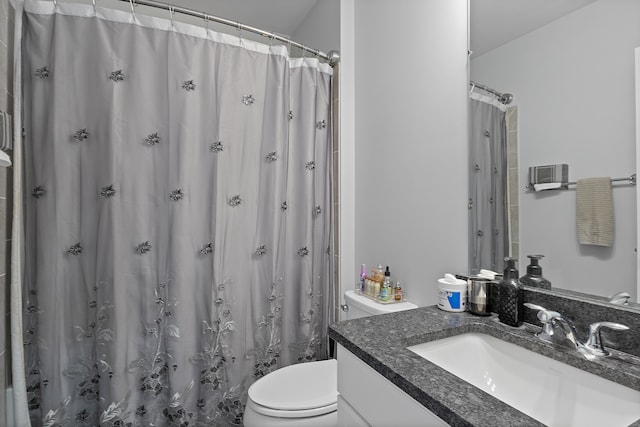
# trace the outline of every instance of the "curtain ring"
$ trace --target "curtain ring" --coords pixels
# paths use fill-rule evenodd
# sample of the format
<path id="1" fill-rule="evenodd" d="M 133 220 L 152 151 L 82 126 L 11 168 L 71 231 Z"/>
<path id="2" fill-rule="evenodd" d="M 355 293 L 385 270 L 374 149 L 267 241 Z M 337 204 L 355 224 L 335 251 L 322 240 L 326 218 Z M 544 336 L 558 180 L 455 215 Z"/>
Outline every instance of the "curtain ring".
<path id="1" fill-rule="evenodd" d="M 92 0 L 93 9 L 94 13 L 94 15 L 97 15 L 96 0 Z"/>
<path id="2" fill-rule="evenodd" d="M 172 29 L 174 26 L 174 21 L 175 7 L 173 6 L 169 6 L 170 21 Z"/>
<path id="3" fill-rule="evenodd" d="M 53 0 L 54 7 L 54 11 L 57 10 L 57 0 Z"/>
<path id="4" fill-rule="evenodd" d="M 134 0 L 129 0 L 131 8 L 131 12 L 134 17 L 135 17 L 135 7 L 136 5 Z"/>
<path id="5" fill-rule="evenodd" d="M 471 89 L 469 91 L 469 95 L 471 95 L 472 94 L 474 89 L 475 89 L 475 84 L 473 81 L 471 84 Z"/>
<path id="6" fill-rule="evenodd" d="M 242 34 L 242 28 L 240 23 L 238 22 L 240 21 L 236 21 L 236 28 L 238 32 L 239 44 L 242 48 L 243 43 Z"/>
<path id="7" fill-rule="evenodd" d="M 205 22 L 205 29 L 207 32 L 208 34 L 209 26 L 209 21 L 210 23 L 209 15 L 208 15 L 205 13 L 203 13 L 203 18 Z"/>

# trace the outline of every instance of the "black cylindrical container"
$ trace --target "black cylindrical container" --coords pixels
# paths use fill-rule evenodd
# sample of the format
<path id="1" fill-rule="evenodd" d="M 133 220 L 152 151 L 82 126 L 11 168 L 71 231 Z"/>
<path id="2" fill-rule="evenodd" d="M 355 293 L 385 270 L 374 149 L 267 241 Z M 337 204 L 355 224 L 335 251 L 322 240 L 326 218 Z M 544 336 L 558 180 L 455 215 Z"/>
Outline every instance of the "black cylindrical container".
<path id="1" fill-rule="evenodd" d="M 515 266 L 516 258 L 505 258 L 506 266 L 504 272 L 503 278 L 500 282 L 498 287 L 499 291 L 498 312 L 500 322 L 516 327 L 521 325 L 523 320 L 523 294 L 518 271 Z"/>

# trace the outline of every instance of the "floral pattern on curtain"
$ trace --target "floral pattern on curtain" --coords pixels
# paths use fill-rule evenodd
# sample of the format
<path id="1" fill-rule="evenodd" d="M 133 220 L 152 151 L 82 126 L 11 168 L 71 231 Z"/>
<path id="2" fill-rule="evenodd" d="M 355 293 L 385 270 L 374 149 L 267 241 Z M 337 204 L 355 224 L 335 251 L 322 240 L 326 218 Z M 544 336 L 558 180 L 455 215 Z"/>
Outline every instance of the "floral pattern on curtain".
<path id="1" fill-rule="evenodd" d="M 98 17 L 89 6 L 27 1 L 25 5 L 23 51 L 25 154 L 25 196 L 24 338 L 29 406 L 33 425 L 56 426 L 241 425 L 248 385 L 281 366 L 327 358 L 326 333 L 332 312 L 331 291 L 330 163 L 331 157 L 330 68 L 312 59 L 291 60 L 282 47 L 273 48 L 172 22 L 101 9 Z"/>

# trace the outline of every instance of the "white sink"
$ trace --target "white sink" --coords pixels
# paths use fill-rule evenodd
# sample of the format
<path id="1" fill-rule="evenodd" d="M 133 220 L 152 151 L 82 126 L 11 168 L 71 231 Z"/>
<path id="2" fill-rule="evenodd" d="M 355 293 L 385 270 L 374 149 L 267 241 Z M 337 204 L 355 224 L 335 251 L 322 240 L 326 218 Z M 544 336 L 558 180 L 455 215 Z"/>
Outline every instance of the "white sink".
<path id="1" fill-rule="evenodd" d="M 613 382 L 518 346 L 482 333 L 467 333 L 406 348 L 533 418 L 550 427 L 589 426 L 626 426 L 640 419 L 640 392 Z"/>

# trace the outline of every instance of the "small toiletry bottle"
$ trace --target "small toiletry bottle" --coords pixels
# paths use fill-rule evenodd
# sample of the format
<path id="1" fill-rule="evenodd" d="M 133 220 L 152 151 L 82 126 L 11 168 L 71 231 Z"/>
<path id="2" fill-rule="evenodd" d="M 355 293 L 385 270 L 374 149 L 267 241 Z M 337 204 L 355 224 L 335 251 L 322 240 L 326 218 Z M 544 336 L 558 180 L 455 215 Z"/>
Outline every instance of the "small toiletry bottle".
<path id="1" fill-rule="evenodd" d="M 388 299 L 388 292 L 389 288 L 386 283 L 381 287 L 380 300 L 383 301 L 387 301 Z"/>
<path id="2" fill-rule="evenodd" d="M 373 279 L 380 282 L 381 284 L 383 281 L 383 275 L 384 271 L 382 265 L 379 264 L 377 268 L 376 267 L 375 272 L 373 276 Z"/>
<path id="3" fill-rule="evenodd" d="M 519 274 L 515 264 L 517 259 L 508 257 L 504 259 L 506 264 L 503 277 L 498 286 L 499 292 L 498 313 L 499 317 L 499 321 L 508 325 L 516 327 L 522 325 L 523 313 L 523 303 L 522 288 L 518 278 Z"/>
<path id="4" fill-rule="evenodd" d="M 545 256 L 543 255 L 528 255 L 528 258 L 530 258 L 530 263 L 527 267 L 527 273 L 519 279 L 523 285 L 546 289 L 551 289 L 551 282 L 542 276 L 542 269 L 539 265 L 539 260 Z"/>
<path id="5" fill-rule="evenodd" d="M 382 290 L 381 298 L 384 302 L 385 301 L 389 300 L 391 297 L 393 284 L 392 284 L 389 266 L 387 266 L 385 271 L 384 274 L 384 280 Z"/>
<path id="6" fill-rule="evenodd" d="M 361 266 L 360 281 L 360 287 L 359 291 L 362 293 L 365 293 L 366 272 L 366 264 L 362 264 Z"/>
<path id="7" fill-rule="evenodd" d="M 402 301 L 403 295 L 402 286 L 401 288 L 401 283 L 398 281 L 396 284 L 394 291 L 394 299 L 397 301 Z"/>

